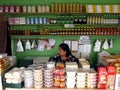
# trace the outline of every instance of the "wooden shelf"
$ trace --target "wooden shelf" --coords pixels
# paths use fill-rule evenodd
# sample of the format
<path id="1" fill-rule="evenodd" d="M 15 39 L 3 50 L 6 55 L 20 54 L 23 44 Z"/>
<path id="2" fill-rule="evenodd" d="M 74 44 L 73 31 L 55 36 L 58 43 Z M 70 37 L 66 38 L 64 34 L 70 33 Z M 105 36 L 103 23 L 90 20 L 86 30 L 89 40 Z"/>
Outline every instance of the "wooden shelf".
<path id="1" fill-rule="evenodd" d="M 116 14 L 120 15 L 120 13 L 92 13 L 80 12 L 49 12 L 41 13 L 37 12 L 33 13 L 29 13 L 25 12 L 27 13 L 21 12 L 12 12 L 14 13 L 10 12 L 3 12 L 5 13 L 0 13 L 1 14 Z"/>
<path id="2" fill-rule="evenodd" d="M 52 26 L 56 25 L 54 26 L 61 25 L 65 25 L 61 23 L 62 24 L 9 24 L 12 26 L 36 26 L 37 25 L 48 26 L 52 25 Z M 101 26 L 105 27 L 105 26 L 119 26 L 120 24 L 73 24 L 73 25 L 78 26 L 83 26 L 81 25 L 88 26 L 95 26 L 96 28 L 96 25 L 99 26 L 97 25 Z M 104 26 L 102 25 L 106 25 Z M 66 22 L 66 24 L 67 24 L 67 23 Z"/>

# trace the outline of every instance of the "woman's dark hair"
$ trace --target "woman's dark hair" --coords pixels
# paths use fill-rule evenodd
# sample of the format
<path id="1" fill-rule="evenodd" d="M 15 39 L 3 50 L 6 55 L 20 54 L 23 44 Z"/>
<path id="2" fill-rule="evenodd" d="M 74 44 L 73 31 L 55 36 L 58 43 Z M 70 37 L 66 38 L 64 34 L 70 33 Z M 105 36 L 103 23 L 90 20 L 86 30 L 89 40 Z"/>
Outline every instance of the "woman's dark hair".
<path id="1" fill-rule="evenodd" d="M 66 51 L 66 55 L 67 57 L 72 54 L 71 53 L 71 52 L 68 45 L 64 43 L 62 43 L 58 46 L 61 48 L 65 51 Z"/>

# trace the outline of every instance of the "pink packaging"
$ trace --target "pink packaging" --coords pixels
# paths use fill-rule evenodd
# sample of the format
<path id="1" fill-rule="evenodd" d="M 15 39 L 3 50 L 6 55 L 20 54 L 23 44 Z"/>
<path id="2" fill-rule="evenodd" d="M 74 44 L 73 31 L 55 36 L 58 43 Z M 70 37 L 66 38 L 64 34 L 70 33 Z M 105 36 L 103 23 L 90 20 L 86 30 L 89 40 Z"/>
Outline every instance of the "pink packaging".
<path id="1" fill-rule="evenodd" d="M 15 8 L 15 12 L 22 12 L 22 7 L 20 6 L 16 6 Z"/>
<path id="2" fill-rule="evenodd" d="M 4 9 L 6 13 L 10 12 L 10 7 L 9 6 L 5 6 Z"/>
<path id="3" fill-rule="evenodd" d="M 11 13 L 15 12 L 15 6 L 10 6 L 10 11 Z"/>

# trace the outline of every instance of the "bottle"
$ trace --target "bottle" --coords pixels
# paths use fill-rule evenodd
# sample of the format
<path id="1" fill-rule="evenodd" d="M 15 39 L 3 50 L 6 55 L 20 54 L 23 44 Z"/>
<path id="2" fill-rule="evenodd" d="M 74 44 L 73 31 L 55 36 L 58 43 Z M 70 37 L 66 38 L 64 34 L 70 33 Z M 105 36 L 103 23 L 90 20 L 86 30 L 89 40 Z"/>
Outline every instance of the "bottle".
<path id="1" fill-rule="evenodd" d="M 34 13 L 36 12 L 36 7 L 33 5 L 31 8 L 31 12 Z"/>
<path id="2" fill-rule="evenodd" d="M 41 13 L 42 12 L 42 8 L 39 4 L 38 9 L 38 13 Z"/>
<path id="3" fill-rule="evenodd" d="M 102 15 L 100 18 L 100 24 L 104 24 L 104 19 Z"/>
<path id="4" fill-rule="evenodd" d="M 76 4 L 73 4 L 73 12 L 76 13 Z"/>
<path id="5" fill-rule="evenodd" d="M 80 8 L 78 7 L 80 7 L 78 3 L 76 6 L 76 12 L 79 13 L 80 12 Z"/>
<path id="6" fill-rule="evenodd" d="M 27 11 L 27 6 L 23 6 L 23 13 L 26 13 Z"/>
<path id="7" fill-rule="evenodd" d="M 62 10 L 62 5 L 60 4 L 58 4 L 58 12 L 60 12 L 61 14 Z"/>
<path id="8" fill-rule="evenodd" d="M 44 4 L 41 8 L 41 12 L 44 13 L 45 13 L 45 8 Z"/>
<path id="9" fill-rule="evenodd" d="M 51 7 L 51 12 L 54 13 L 55 11 L 55 5 L 53 3 Z"/>
<path id="10" fill-rule="evenodd" d="M 78 18 L 75 18 L 74 20 L 74 24 L 78 24 Z"/>
<path id="11" fill-rule="evenodd" d="M 82 22 L 84 23 L 82 24 L 86 24 L 87 23 L 87 19 L 86 16 L 83 16 Z"/>
<path id="12" fill-rule="evenodd" d="M 82 4 L 79 4 L 79 11 L 82 12 Z"/>
<path id="13" fill-rule="evenodd" d="M 45 12 L 48 13 L 50 12 L 50 9 L 48 5 L 46 6 L 45 7 Z"/>
<path id="14" fill-rule="evenodd" d="M 58 6 L 59 5 L 55 4 L 55 12 L 58 13 Z"/>
<path id="15" fill-rule="evenodd" d="M 31 10 L 31 6 L 26 7 L 29 9 L 27 10 L 29 14 L 30 12 L 31 14 L 32 8 Z"/>
<path id="16" fill-rule="evenodd" d="M 62 4 L 62 11 L 64 14 L 65 10 L 65 4 Z"/>
<path id="17" fill-rule="evenodd" d="M 69 13 L 70 11 L 69 10 L 70 8 L 68 2 L 66 5 L 66 12 Z"/>
<path id="18" fill-rule="evenodd" d="M 71 2 L 70 4 L 70 13 L 74 12 L 73 11 L 73 7 Z"/>

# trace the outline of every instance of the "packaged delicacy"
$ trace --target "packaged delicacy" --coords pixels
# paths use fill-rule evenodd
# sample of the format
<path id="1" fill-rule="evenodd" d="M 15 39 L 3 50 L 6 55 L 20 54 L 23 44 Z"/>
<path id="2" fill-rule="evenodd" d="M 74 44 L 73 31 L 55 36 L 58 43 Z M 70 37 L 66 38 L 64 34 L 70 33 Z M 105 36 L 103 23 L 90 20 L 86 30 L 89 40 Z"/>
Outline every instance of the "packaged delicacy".
<path id="1" fill-rule="evenodd" d="M 98 67 L 98 83 L 97 88 L 100 89 L 106 89 L 107 83 L 107 71 L 106 67 Z"/>
<path id="2" fill-rule="evenodd" d="M 107 79 L 107 89 L 109 89 L 114 90 L 115 84 L 116 71 L 115 66 L 107 66 L 107 72 L 108 70 Z"/>

